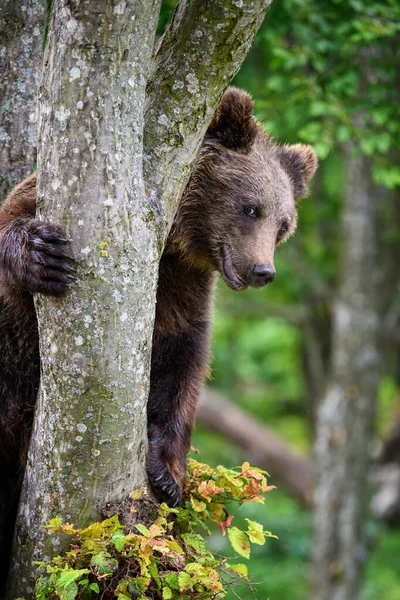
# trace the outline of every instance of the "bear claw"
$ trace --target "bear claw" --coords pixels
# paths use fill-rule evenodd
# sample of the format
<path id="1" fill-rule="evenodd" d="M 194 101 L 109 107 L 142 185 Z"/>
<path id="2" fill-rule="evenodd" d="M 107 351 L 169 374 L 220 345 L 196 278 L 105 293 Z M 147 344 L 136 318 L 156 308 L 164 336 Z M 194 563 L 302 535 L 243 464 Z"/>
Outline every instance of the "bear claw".
<path id="1" fill-rule="evenodd" d="M 6 279 L 12 288 L 26 291 L 30 293 L 40 293 L 53 296 L 61 296 L 77 281 L 74 257 L 71 254 L 68 240 L 61 230 L 47 223 L 36 220 L 16 219 L 10 226 L 8 231 L 2 238 L 2 269 Z"/>
<path id="2" fill-rule="evenodd" d="M 148 470 L 149 478 L 151 486 L 156 497 L 160 502 L 164 502 L 170 507 L 174 508 L 182 503 L 182 495 L 181 490 L 178 484 L 174 479 L 172 475 L 167 468 L 163 465 L 161 474 L 159 474 L 155 477 L 152 476 L 150 470 Z"/>

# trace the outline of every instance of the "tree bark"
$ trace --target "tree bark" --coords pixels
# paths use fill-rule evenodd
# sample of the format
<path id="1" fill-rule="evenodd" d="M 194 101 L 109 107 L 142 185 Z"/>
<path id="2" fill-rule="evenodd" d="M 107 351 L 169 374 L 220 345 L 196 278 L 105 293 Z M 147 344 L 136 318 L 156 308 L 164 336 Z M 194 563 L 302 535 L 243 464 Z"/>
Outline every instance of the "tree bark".
<path id="1" fill-rule="evenodd" d="M 363 156 L 354 156 L 349 148 L 346 156 L 347 180 L 344 198 L 342 255 L 339 267 L 340 279 L 337 296 L 334 305 L 334 327 L 331 371 L 326 393 L 319 407 L 315 448 L 318 472 L 318 482 L 316 487 L 313 557 L 313 600 L 356 600 L 359 596 L 360 577 L 366 554 L 362 526 L 366 503 L 366 492 L 370 447 L 372 438 L 377 389 L 381 370 L 378 339 L 380 324 L 378 305 L 379 279 L 376 215 L 376 200 L 380 192 L 372 182 L 370 165 Z"/>
<path id="2" fill-rule="evenodd" d="M 43 42 L 47 10 L 47 0 L 2 0 L 0 8 L 0 202 L 7 196 L 11 188 L 31 174 L 36 160 L 36 95 L 41 68 Z"/>
<path id="3" fill-rule="evenodd" d="M 297 455 L 274 433 L 217 392 L 208 388 L 204 388 L 202 395 L 197 417 L 198 422 L 220 433 L 246 450 L 247 458 L 259 467 L 268 471 L 271 475 L 273 483 L 280 484 L 305 507 L 309 508 L 312 504 L 315 467 L 311 459 Z"/>
<path id="4" fill-rule="evenodd" d="M 95 1 L 54 0 L 39 100 L 40 106 L 38 169 L 38 216 L 62 226 L 73 241 L 73 251 L 79 265 L 79 282 L 64 301 L 37 297 L 42 367 L 42 380 L 17 525 L 8 597 L 32 598 L 35 576 L 32 560 L 61 551 L 60 541 L 47 535 L 40 527 L 56 515 L 81 527 L 99 518 L 102 503 L 119 500 L 145 482 L 146 410 L 158 264 L 173 215 L 207 125 L 229 80 L 242 62 L 270 1 L 234 3 L 221 0 L 212 3 L 182 2 L 160 46 L 155 63 L 151 64 L 154 37 L 159 9 L 159 0 L 115 1 L 100 5 Z M 170 67 L 185 74 L 185 59 L 190 62 L 184 90 L 179 88 L 175 98 Z M 143 132 L 145 128 L 145 89 L 151 71 L 146 118 L 146 183 L 143 174 Z M 189 18 L 201 25 L 203 44 L 190 44 L 187 35 L 199 39 Z M 209 51 L 219 66 L 208 78 Z M 217 40 L 219 31 L 222 41 L 210 47 L 210 37 Z M 209 7 L 205 18 L 202 5 Z M 231 34 L 224 37 L 225 26 Z"/>

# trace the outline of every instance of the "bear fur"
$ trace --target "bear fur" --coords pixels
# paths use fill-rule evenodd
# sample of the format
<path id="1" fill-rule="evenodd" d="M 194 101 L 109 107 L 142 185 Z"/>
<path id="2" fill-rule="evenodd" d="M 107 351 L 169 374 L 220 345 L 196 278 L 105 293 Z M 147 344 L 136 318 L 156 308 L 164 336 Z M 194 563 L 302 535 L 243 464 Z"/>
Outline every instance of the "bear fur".
<path id="1" fill-rule="evenodd" d="M 253 104 L 248 94 L 235 88 L 228 88 L 208 129 L 175 219 L 160 264 L 153 343 L 148 418 L 149 449 L 147 463 L 149 478 L 156 496 L 174 506 L 181 502 L 186 470 L 186 462 L 200 389 L 208 368 L 213 289 L 218 271 L 230 288 L 239 291 L 249 286 L 262 287 L 275 278 L 273 259 L 275 246 L 295 232 L 297 217 L 297 200 L 307 194 L 307 184 L 316 169 L 317 161 L 313 148 L 305 145 L 277 145 L 264 133 L 261 125 L 252 114 Z M 68 242 L 60 229 L 36 219 L 36 178 L 34 174 L 16 188 L 0 208 L 0 473 L 0 547 L 0 564 L 4 564 L 10 548 L 12 531 L 26 458 L 40 373 L 37 325 L 32 294 L 63 295 L 74 282 L 75 272 Z"/>

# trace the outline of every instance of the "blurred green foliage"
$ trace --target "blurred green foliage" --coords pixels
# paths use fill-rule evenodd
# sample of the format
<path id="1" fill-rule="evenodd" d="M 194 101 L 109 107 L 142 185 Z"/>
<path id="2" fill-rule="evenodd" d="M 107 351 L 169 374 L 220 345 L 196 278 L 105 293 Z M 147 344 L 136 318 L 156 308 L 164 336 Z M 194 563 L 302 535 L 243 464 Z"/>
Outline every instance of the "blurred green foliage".
<path id="1" fill-rule="evenodd" d="M 392 190 L 400 188 L 400 5 L 397 0 L 330 0 L 322 3 L 315 0 L 275 0 L 243 66 L 233 83 L 251 93 L 255 101 L 255 112 L 272 136 L 286 143 L 304 142 L 314 144 L 320 159 L 320 168 L 314 182 L 312 195 L 300 204 L 297 235 L 278 251 L 276 257 L 277 281 L 264 291 L 250 290 L 236 295 L 221 284 L 218 288 L 214 329 L 212 385 L 261 421 L 267 423 L 298 452 L 308 453 L 312 444 L 312 407 L 310 403 L 306 368 L 306 335 L 315 334 L 325 365 L 329 360 L 330 336 L 330 296 L 335 288 L 341 239 L 340 220 L 346 167 L 342 147 L 350 141 L 355 150 L 368 156 L 375 181 Z M 308 566 L 311 543 L 311 515 L 301 510 L 296 502 L 278 490 L 269 494 L 264 507 L 243 507 L 238 521 L 247 517 L 261 522 L 280 537 L 266 546 L 256 549 L 250 570 L 257 585 L 257 599 L 302 600 L 308 597 Z M 397 600 L 400 596 L 400 572 L 398 555 L 400 532 L 370 521 L 365 526 L 371 545 L 371 555 L 366 569 L 362 600 Z M 400 223 L 399 192 L 393 191 L 396 202 L 386 202 L 384 189 L 377 201 L 381 222 L 381 241 L 383 273 L 382 300 L 392 300 L 391 280 L 397 271 L 400 248 Z M 240 464 L 247 458 L 238 448 L 214 433 L 198 428 L 192 443 L 201 450 L 201 460 L 212 464 Z M 392 355 L 380 387 L 377 436 L 387 433 L 399 393 L 398 355 Z M 159 33 L 163 30 L 173 13 L 175 0 L 165 0 L 163 4 Z M 255 596 L 245 587 L 236 593 L 244 600 Z"/>
<path id="2" fill-rule="evenodd" d="M 321 158 L 326 158 L 335 148 L 337 143 L 344 143 L 351 139 L 364 153 L 374 157 L 374 174 L 377 181 L 391 187 L 400 184 L 400 168 L 392 156 L 398 153 L 400 145 L 400 107 L 398 99 L 398 72 L 400 20 L 400 7 L 397 0 L 379 0 L 372 3 L 361 0 L 332 0 L 322 3 L 315 0 L 283 0 L 274 2 L 245 65 L 237 79 L 238 84 L 252 92 L 257 101 L 257 112 L 265 121 L 268 130 L 276 137 L 290 141 L 303 141 L 313 144 Z"/>

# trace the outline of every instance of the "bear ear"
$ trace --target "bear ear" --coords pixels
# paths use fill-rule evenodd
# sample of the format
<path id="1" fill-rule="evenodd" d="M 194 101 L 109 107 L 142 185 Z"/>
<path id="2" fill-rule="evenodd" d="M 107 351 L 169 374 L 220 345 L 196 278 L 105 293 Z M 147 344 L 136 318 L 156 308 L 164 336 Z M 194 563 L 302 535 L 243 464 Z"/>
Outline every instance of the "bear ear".
<path id="1" fill-rule="evenodd" d="M 224 94 L 206 134 L 206 138 L 212 138 L 216 139 L 224 146 L 233 150 L 244 153 L 249 151 L 260 129 L 260 125 L 252 114 L 253 110 L 253 102 L 249 94 L 235 87 L 229 87 Z"/>
<path id="2" fill-rule="evenodd" d="M 318 160 L 315 152 L 312 146 L 303 144 L 297 144 L 293 145 L 283 145 L 278 148 L 277 154 L 282 166 L 289 176 L 293 186 L 295 198 L 298 200 L 308 194 L 308 188 L 307 184 L 314 174 L 318 165 Z"/>

